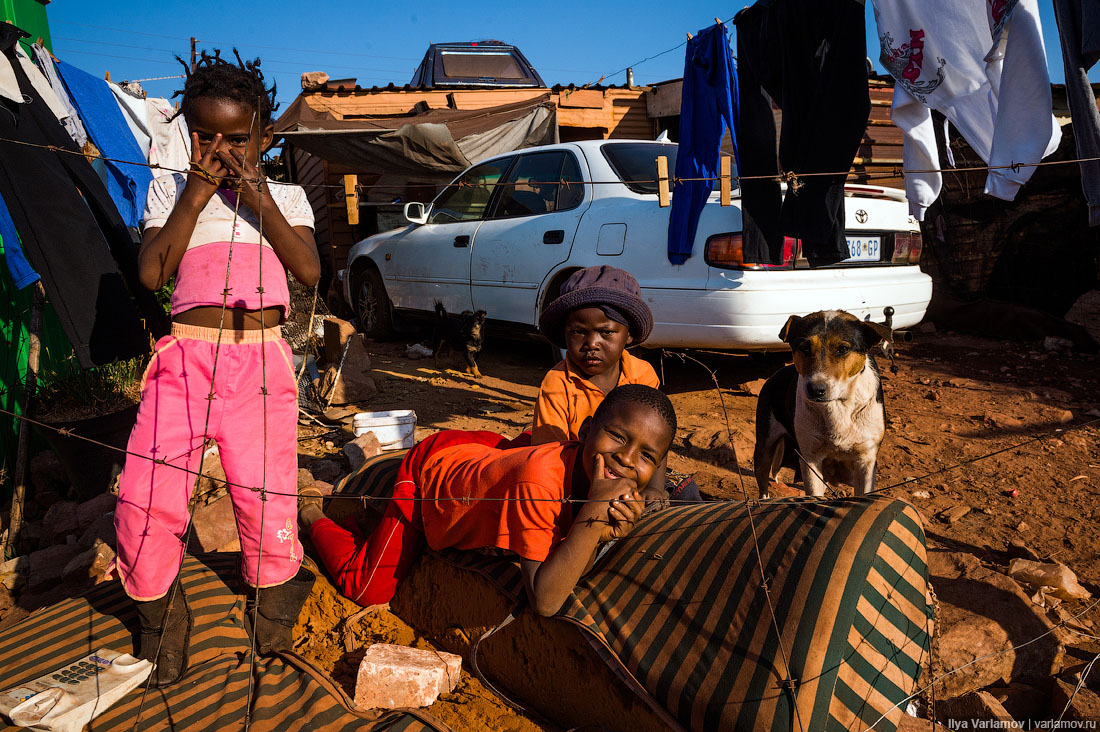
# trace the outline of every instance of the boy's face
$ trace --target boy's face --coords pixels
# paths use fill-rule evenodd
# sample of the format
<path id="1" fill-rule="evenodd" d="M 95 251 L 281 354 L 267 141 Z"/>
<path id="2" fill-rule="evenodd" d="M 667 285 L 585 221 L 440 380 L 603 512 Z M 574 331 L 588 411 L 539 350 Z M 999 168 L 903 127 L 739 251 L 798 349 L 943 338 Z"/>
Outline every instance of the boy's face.
<path id="1" fill-rule="evenodd" d="M 261 133 L 256 115 L 256 110 L 231 100 L 211 97 L 199 97 L 192 106 L 192 112 L 186 119 L 189 130 L 197 134 L 203 150 L 212 142 L 215 135 L 220 133 L 222 137 L 221 146 L 227 150 L 232 149 L 245 156 L 246 160 L 253 165 L 257 163 L 261 151 L 271 144 L 274 129 L 270 124 Z"/>
<path id="2" fill-rule="evenodd" d="M 571 365 L 589 377 L 598 376 L 616 367 L 620 360 L 624 349 L 632 342 L 628 326 L 611 320 L 598 306 L 574 310 L 567 315 L 564 328 L 566 351 L 566 357 Z"/>
<path id="3" fill-rule="evenodd" d="M 627 478 L 635 481 L 639 490 L 644 489 L 649 483 L 655 471 L 664 459 L 673 438 L 671 426 L 655 410 L 644 404 L 624 402 L 617 405 L 607 412 L 600 415 L 600 420 L 588 420 L 581 428 L 582 449 L 581 458 L 585 473 L 590 482 L 596 478 Z M 606 475 L 593 476 L 596 454 L 603 455 Z"/>

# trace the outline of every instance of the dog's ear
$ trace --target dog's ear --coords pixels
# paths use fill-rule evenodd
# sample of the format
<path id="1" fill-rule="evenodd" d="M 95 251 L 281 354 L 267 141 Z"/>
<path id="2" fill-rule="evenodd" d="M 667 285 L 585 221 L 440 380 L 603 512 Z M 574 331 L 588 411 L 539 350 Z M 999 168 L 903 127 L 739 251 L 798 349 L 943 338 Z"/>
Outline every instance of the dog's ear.
<path id="1" fill-rule="evenodd" d="M 798 324 L 802 321 L 802 317 L 795 315 L 791 315 L 779 333 L 779 338 L 784 342 L 789 343 L 792 329 L 796 328 Z"/>
<path id="2" fill-rule="evenodd" d="M 860 327 L 866 340 L 868 349 L 872 348 L 882 341 L 893 342 L 893 333 L 892 329 L 883 324 L 877 323 L 870 321 L 860 321 Z"/>

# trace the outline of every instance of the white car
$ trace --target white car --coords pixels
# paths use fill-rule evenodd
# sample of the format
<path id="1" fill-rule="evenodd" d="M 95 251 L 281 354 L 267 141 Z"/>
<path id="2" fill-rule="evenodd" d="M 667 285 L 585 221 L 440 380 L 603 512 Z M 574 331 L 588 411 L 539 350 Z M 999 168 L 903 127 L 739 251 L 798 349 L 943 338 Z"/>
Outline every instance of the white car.
<path id="1" fill-rule="evenodd" d="M 351 303 L 362 331 L 381 338 L 417 319 L 434 317 L 434 302 L 441 301 L 450 313 L 484 309 L 490 329 L 535 334 L 540 311 L 557 296 L 562 282 L 577 268 L 608 263 L 635 275 L 656 322 L 646 347 L 695 347 L 729 350 L 763 350 L 784 347 L 777 336 L 789 316 L 824 309 L 840 309 L 882 322 L 886 306 L 892 307 L 894 328 L 912 327 L 922 319 L 931 296 L 932 282 L 918 267 L 922 239 L 901 190 L 864 185 L 846 187 L 846 229 L 852 258 L 833 266 L 809 269 L 797 240 L 787 239 L 787 261 L 779 266 L 741 264 L 741 213 L 736 196 L 731 206 L 721 207 L 717 189 L 703 209 L 691 257 L 682 265 L 671 265 L 666 256 L 670 208 L 658 206 L 655 158 L 666 155 L 670 172 L 675 169 L 676 144 L 639 140 L 597 140 L 528 148 L 488 159 L 469 168 L 429 204 L 411 203 L 405 205 L 406 227 L 375 235 L 357 243 L 349 253 L 348 268 L 340 273 L 347 303 Z"/>

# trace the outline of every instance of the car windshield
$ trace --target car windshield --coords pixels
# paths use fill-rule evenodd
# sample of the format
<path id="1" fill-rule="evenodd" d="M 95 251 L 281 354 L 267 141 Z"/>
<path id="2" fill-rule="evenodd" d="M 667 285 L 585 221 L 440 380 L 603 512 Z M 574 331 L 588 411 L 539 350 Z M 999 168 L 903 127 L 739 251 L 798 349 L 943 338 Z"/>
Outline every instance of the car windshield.
<path id="1" fill-rule="evenodd" d="M 678 145 L 668 144 L 641 142 L 608 143 L 601 147 L 602 152 L 617 175 L 629 189 L 636 193 L 645 194 L 656 194 L 658 189 L 657 183 L 656 158 L 663 155 L 668 158 L 668 168 L 670 172 L 675 170 Z"/>

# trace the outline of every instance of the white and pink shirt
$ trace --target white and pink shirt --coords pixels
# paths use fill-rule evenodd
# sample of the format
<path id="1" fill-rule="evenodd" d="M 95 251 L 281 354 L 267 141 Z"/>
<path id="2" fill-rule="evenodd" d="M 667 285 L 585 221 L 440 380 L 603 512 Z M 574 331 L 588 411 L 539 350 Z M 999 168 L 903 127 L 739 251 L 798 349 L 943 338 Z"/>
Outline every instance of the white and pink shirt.
<path id="1" fill-rule="evenodd" d="M 285 319 L 290 301 L 285 269 L 266 238 L 261 236 L 259 217 L 231 191 L 220 188 L 200 213 L 194 231 L 176 274 L 176 283 L 171 302 L 172 315 L 200 306 L 221 306 L 224 300 L 226 307 L 256 310 L 262 307 L 281 307 Z M 156 177 L 149 188 L 143 220 L 145 228 L 162 228 L 186 183 L 186 176 L 179 172 Z M 314 213 L 301 186 L 275 182 L 268 179 L 268 191 L 290 226 L 314 228 Z"/>

